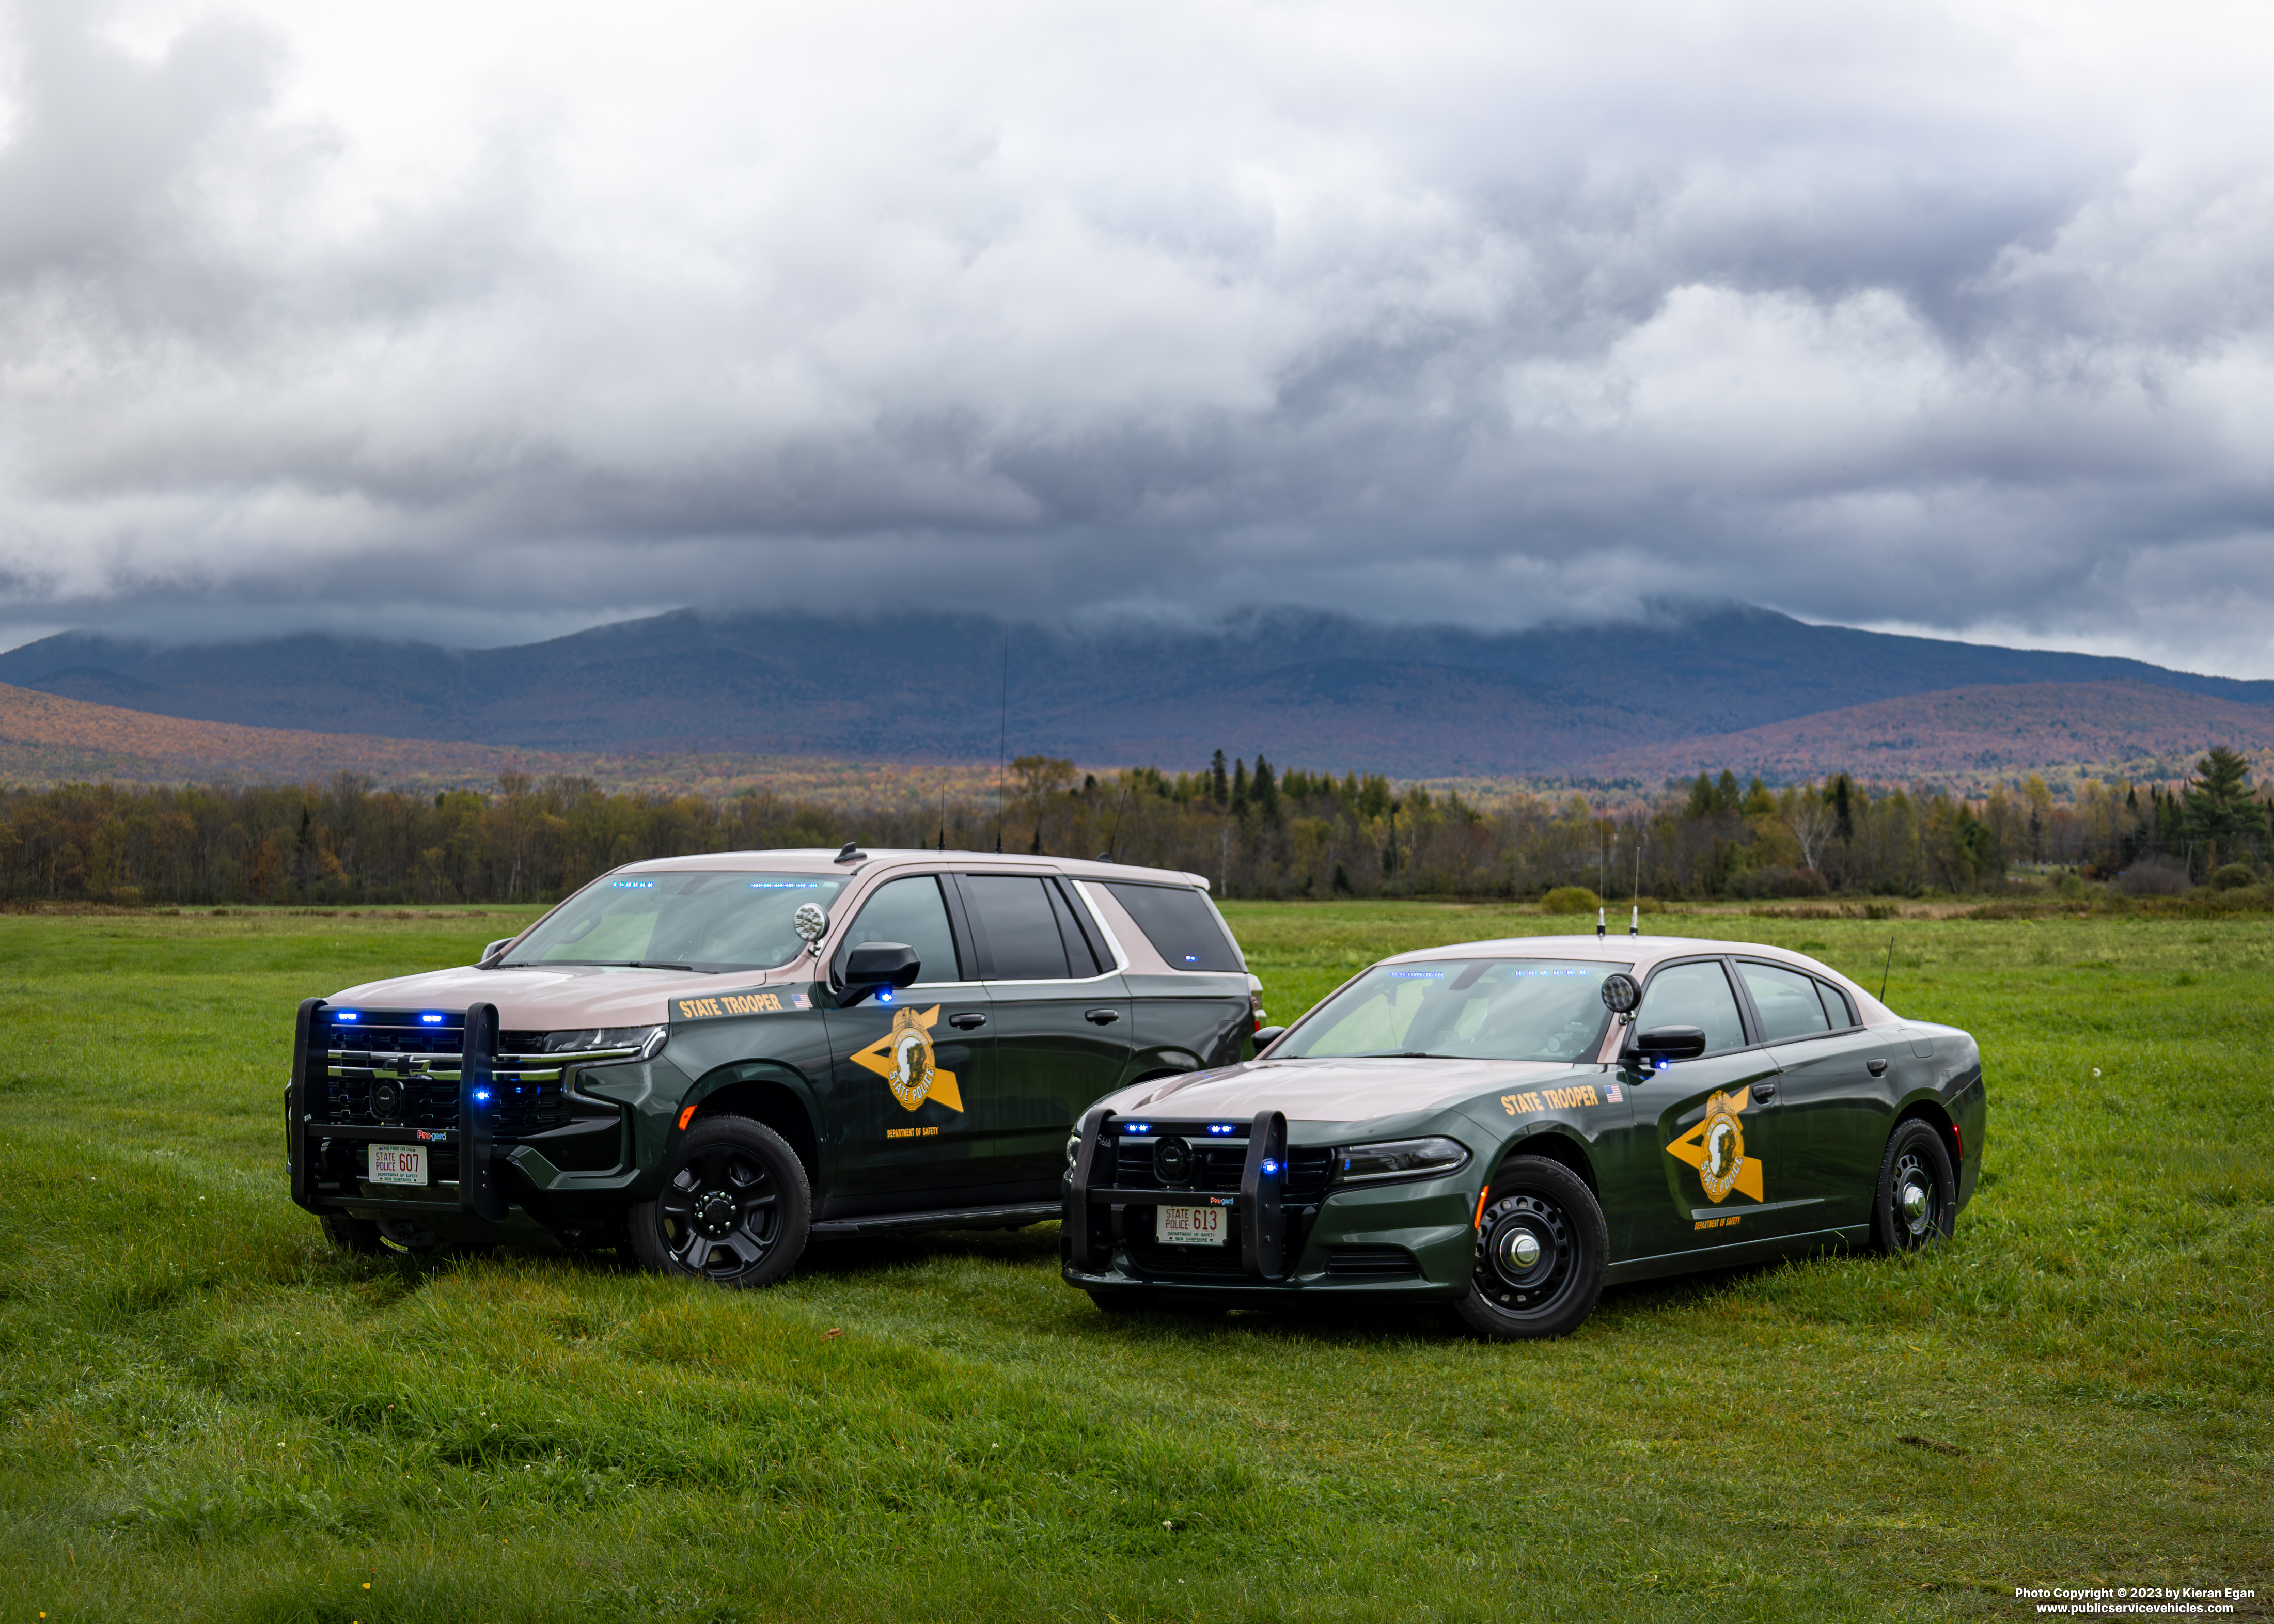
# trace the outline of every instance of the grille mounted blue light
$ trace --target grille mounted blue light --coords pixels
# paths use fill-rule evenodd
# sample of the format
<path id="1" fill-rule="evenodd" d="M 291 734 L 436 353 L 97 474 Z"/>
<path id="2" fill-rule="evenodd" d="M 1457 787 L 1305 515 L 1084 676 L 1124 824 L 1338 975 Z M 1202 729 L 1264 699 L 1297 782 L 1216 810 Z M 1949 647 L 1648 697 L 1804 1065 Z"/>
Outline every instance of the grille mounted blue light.
<path id="1" fill-rule="evenodd" d="M 1151 1129 L 1149 1124 L 1140 1123 L 1128 1123 L 1122 1125 L 1121 1131 L 1126 1133 L 1137 1134 L 1149 1133 Z"/>
<path id="2" fill-rule="evenodd" d="M 1281 1163 L 1274 1159 L 1265 1159 L 1261 1165 L 1261 1171 L 1267 1176 L 1276 1175 L 1281 1169 Z"/>
<path id="3" fill-rule="evenodd" d="M 334 1018 L 336 1022 L 354 1023 L 359 1020 L 359 1013 L 355 1011 L 335 1011 Z"/>
<path id="4" fill-rule="evenodd" d="M 1206 1131 L 1212 1135 L 1229 1135 L 1238 1131 L 1235 1124 L 1210 1124 Z"/>
<path id="5" fill-rule="evenodd" d="M 444 1017 L 441 1013 L 422 1013 L 420 1019 L 423 1024 L 436 1025 L 443 1024 Z"/>
<path id="6" fill-rule="evenodd" d="M 486 1089 L 475 1090 L 472 1096 L 476 1102 L 487 1102 L 491 1097 L 490 1091 Z"/>

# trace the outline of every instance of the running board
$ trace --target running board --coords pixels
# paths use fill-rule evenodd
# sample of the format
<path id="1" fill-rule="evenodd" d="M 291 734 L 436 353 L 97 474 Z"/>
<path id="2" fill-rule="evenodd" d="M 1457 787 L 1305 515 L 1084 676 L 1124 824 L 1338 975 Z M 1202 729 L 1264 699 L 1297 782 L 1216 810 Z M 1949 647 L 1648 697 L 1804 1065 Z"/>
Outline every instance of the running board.
<path id="1" fill-rule="evenodd" d="M 846 1238 L 900 1231 L 942 1229 L 1017 1228 L 1062 1216 L 1062 1203 L 1054 1202 L 912 1213 L 885 1214 L 814 1222 L 810 1233 L 817 1239 Z"/>

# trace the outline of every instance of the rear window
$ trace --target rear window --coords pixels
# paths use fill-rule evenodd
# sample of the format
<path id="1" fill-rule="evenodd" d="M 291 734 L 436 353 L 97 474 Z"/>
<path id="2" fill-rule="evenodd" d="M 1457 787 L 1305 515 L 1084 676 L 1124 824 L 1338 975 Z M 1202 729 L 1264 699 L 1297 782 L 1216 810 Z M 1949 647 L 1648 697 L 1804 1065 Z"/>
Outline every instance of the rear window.
<path id="1" fill-rule="evenodd" d="M 1190 971 L 1240 972 L 1246 969 L 1238 948 L 1204 892 L 1187 888 L 1123 882 L 1107 883 L 1105 887 L 1127 912 L 1154 947 L 1172 967 Z"/>

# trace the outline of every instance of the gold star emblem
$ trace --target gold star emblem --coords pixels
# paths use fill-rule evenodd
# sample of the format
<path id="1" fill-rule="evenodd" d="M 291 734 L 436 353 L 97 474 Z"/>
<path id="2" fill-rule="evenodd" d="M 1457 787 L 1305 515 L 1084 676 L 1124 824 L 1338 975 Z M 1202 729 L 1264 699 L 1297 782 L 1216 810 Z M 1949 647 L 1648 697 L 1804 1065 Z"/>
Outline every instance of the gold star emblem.
<path id="1" fill-rule="evenodd" d="M 1740 1116 L 1750 1102 L 1750 1086 L 1732 1095 L 1717 1093 L 1709 1097 L 1704 1121 L 1666 1147 L 1668 1154 L 1698 1169 L 1702 1188 L 1713 1202 L 1720 1204 L 1733 1188 L 1757 1201 L 1764 1200 L 1763 1170 L 1759 1161 L 1745 1154 Z"/>
<path id="2" fill-rule="evenodd" d="M 930 1030 L 937 1024 L 940 1005 L 921 1013 L 905 1007 L 895 1011 L 892 1028 L 882 1039 L 850 1056 L 855 1063 L 886 1079 L 897 1101 L 911 1112 L 930 1099 L 960 1113 L 963 1109 L 955 1074 L 936 1066 Z"/>

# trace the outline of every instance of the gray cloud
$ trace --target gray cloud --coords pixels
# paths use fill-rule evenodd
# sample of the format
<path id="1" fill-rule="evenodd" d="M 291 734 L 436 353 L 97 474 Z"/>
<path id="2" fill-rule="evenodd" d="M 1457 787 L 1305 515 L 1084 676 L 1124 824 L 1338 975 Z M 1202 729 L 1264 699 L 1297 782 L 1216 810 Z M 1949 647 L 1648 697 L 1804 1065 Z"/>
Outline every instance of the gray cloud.
<path id="1" fill-rule="evenodd" d="M 0 165 L 0 626 L 102 625 L 182 636 L 321 624 L 502 642 L 666 606 L 946 603 L 1032 613 L 1172 613 L 1276 600 L 1490 625 L 1624 611 L 1656 596 L 1741 597 L 1813 618 L 2115 650 L 2233 674 L 2272 675 L 2274 237 L 2263 26 L 2213 15 L 1755 4 L 1546 9 L 1170 6 L 1127 13 L 984 0 L 976 6 L 639 12 L 391 8 L 384 19 L 21 4 L 6 14 L 10 96 Z"/>

